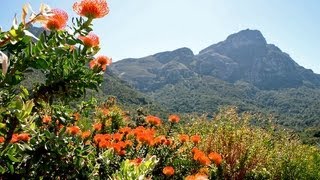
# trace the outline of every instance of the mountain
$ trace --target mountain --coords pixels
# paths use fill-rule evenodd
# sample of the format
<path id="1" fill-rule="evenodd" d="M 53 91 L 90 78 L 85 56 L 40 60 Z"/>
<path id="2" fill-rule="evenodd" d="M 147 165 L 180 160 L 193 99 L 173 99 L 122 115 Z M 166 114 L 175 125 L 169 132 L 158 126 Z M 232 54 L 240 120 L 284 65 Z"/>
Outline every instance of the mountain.
<path id="1" fill-rule="evenodd" d="M 313 73 L 314 72 L 299 65 L 287 54 L 283 52 L 276 46 L 272 44 L 268 44 L 260 31 L 247 29 L 228 36 L 226 40 L 210 46 L 204 49 L 195 55 L 190 49 L 184 47 L 173 51 L 163 52 L 137 59 L 130 58 L 115 62 L 110 70 L 120 78 L 173 112 L 188 113 L 215 113 L 219 107 L 229 105 L 234 105 L 238 107 L 240 111 L 245 111 L 262 112 L 268 114 L 273 114 L 278 123 L 299 130 L 311 127 L 316 127 L 320 126 L 319 110 L 320 88 L 320 75 Z"/>
<path id="2" fill-rule="evenodd" d="M 239 81 L 247 82 L 260 89 L 267 90 L 287 88 L 293 88 L 300 87 L 304 85 L 320 87 L 320 75 L 313 73 L 312 70 L 306 69 L 299 65 L 287 54 L 283 52 L 273 44 L 268 44 L 260 31 L 247 29 L 231 35 L 224 41 L 217 43 L 206 48 L 196 55 L 188 48 L 183 48 L 172 51 L 164 52 L 138 59 L 126 59 L 116 62 L 112 69 L 120 78 L 128 82 L 139 90 L 148 92 L 158 89 L 167 84 L 173 84 L 182 80 L 199 76 L 211 76 L 232 83 Z"/>

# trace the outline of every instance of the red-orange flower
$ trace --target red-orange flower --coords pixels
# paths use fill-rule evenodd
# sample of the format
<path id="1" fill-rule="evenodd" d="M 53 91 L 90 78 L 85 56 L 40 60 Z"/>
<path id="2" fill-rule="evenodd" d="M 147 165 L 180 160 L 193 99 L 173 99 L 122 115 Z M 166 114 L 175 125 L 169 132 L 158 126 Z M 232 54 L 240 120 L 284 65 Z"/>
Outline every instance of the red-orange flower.
<path id="1" fill-rule="evenodd" d="M 99 148 L 110 148 L 111 146 L 111 142 L 109 141 L 103 140 L 99 142 Z"/>
<path id="2" fill-rule="evenodd" d="M 165 145 L 169 146 L 173 144 L 173 140 L 169 139 L 167 139 L 165 143 Z"/>
<path id="3" fill-rule="evenodd" d="M 211 164 L 209 163 L 211 163 L 209 158 L 205 155 L 200 155 L 202 156 L 199 156 L 198 160 L 200 163 L 201 164 L 207 166 Z"/>
<path id="4" fill-rule="evenodd" d="M 44 26 L 48 29 L 51 30 L 60 30 L 65 28 L 68 20 L 68 14 L 64 11 L 60 9 L 52 9 L 51 11 L 53 15 L 48 17 L 48 19 Z"/>
<path id="5" fill-rule="evenodd" d="M 77 126 L 69 126 L 71 127 L 67 127 L 67 130 L 70 134 L 75 135 L 79 133 L 80 132 L 80 128 Z"/>
<path id="6" fill-rule="evenodd" d="M 97 123 L 93 125 L 93 127 L 96 131 L 100 131 L 102 128 L 102 124 L 101 123 Z"/>
<path id="7" fill-rule="evenodd" d="M 128 134 L 131 130 L 131 128 L 129 127 L 122 127 L 124 128 L 120 128 L 119 131 L 120 133 L 124 134 Z"/>
<path id="8" fill-rule="evenodd" d="M 129 161 L 131 162 L 129 163 L 132 163 L 137 166 L 141 164 L 139 163 L 141 163 L 143 159 L 141 158 L 137 158 Z"/>
<path id="9" fill-rule="evenodd" d="M 170 115 L 169 118 L 169 122 L 176 123 L 178 123 L 180 121 L 180 117 L 178 115 L 174 114 L 172 115 Z"/>
<path id="10" fill-rule="evenodd" d="M 77 14 L 90 18 L 101 18 L 108 14 L 109 12 L 108 4 L 107 4 L 106 0 L 81 0 L 83 1 L 74 3 L 73 8 L 73 9 Z"/>
<path id="11" fill-rule="evenodd" d="M 99 56 L 93 60 L 92 59 L 89 63 L 89 67 L 92 69 L 96 66 L 97 66 L 101 67 L 104 72 L 106 70 L 107 66 L 111 65 L 112 61 L 112 59 L 106 56 Z"/>
<path id="12" fill-rule="evenodd" d="M 86 139 L 90 136 L 91 132 L 90 131 L 86 131 L 82 133 L 81 137 L 82 139 Z"/>
<path id="13" fill-rule="evenodd" d="M 148 115 L 145 119 L 145 121 L 153 125 L 157 126 L 161 124 L 161 119 L 158 117 L 150 115 Z"/>
<path id="14" fill-rule="evenodd" d="M 195 150 L 194 153 L 193 159 L 197 161 L 198 161 L 201 156 L 205 156 L 205 153 L 199 150 Z"/>
<path id="15" fill-rule="evenodd" d="M 168 166 L 164 167 L 162 173 L 163 171 L 163 175 L 164 174 L 167 176 L 172 176 L 174 173 L 175 172 L 173 167 L 171 166 Z"/>
<path id="16" fill-rule="evenodd" d="M 210 160 L 212 160 L 218 167 L 222 162 L 222 156 L 219 154 L 215 152 L 211 152 L 208 156 Z"/>
<path id="17" fill-rule="evenodd" d="M 185 178 L 185 180 L 209 180 L 207 175 L 203 173 L 198 173 L 194 175 L 190 175 Z"/>
<path id="18" fill-rule="evenodd" d="M 10 142 L 11 143 L 15 143 L 19 141 L 18 136 L 18 134 L 13 134 L 11 139 Z"/>
<path id="19" fill-rule="evenodd" d="M 188 140 L 189 142 L 189 136 L 185 134 L 181 134 L 179 137 L 180 141 L 183 143 L 187 142 Z"/>
<path id="20" fill-rule="evenodd" d="M 0 137 L 0 144 L 5 142 L 5 138 L 1 136 Z"/>
<path id="21" fill-rule="evenodd" d="M 165 136 L 163 135 L 159 135 L 161 136 L 156 137 L 154 141 L 155 141 L 155 144 L 163 144 L 167 142 L 167 140 Z"/>
<path id="22" fill-rule="evenodd" d="M 29 141 L 30 137 L 31 136 L 27 133 L 23 133 L 21 134 L 20 134 L 17 136 L 18 140 L 26 142 Z"/>
<path id="23" fill-rule="evenodd" d="M 51 116 L 45 115 L 44 115 L 42 119 L 42 122 L 46 124 L 50 123 L 52 121 Z"/>
<path id="24" fill-rule="evenodd" d="M 90 47 L 95 47 L 99 46 L 100 43 L 99 38 L 97 35 L 91 32 L 86 36 L 79 36 L 78 38 L 82 41 L 85 46 Z"/>
<path id="25" fill-rule="evenodd" d="M 123 137 L 123 134 L 118 133 L 114 133 L 116 134 L 113 134 L 113 139 L 116 141 L 121 141 Z"/>
<path id="26" fill-rule="evenodd" d="M 197 144 L 201 141 L 201 137 L 198 135 L 193 135 L 195 136 L 191 136 L 191 141 L 195 144 Z"/>
<path id="27" fill-rule="evenodd" d="M 78 121 L 80 118 L 80 113 L 77 112 L 73 114 L 73 117 L 75 121 Z"/>

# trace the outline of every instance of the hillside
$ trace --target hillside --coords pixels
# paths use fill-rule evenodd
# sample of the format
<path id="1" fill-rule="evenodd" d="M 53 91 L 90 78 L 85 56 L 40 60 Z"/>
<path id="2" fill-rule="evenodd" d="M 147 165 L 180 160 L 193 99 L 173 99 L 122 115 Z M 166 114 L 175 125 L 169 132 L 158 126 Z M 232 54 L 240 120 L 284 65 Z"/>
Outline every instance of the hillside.
<path id="1" fill-rule="evenodd" d="M 210 46 L 201 51 L 196 56 L 189 48 L 182 48 L 172 51 L 158 53 L 150 56 L 136 59 L 129 58 L 114 63 L 111 69 L 117 76 L 130 84 L 156 101 L 167 107 L 174 112 L 189 113 L 193 112 L 200 113 L 215 113 L 219 107 L 229 105 L 235 105 L 242 111 L 246 110 L 255 112 L 272 113 L 276 121 L 288 127 L 300 130 L 310 127 L 316 127 L 320 125 L 318 116 L 320 112 L 317 107 L 319 108 L 320 86 L 320 75 L 313 73 L 314 72 L 299 65 L 287 54 L 283 52 L 276 46 L 272 44 L 268 44 L 260 31 L 254 30 L 244 30 L 237 33 L 230 35 L 226 40 Z"/>
<path id="2" fill-rule="evenodd" d="M 138 59 L 125 59 L 115 63 L 112 69 L 118 76 L 131 84 L 139 90 L 148 92 L 162 87 L 167 84 L 173 84 L 186 79 L 199 76 L 211 76 L 232 83 L 239 81 L 244 81 L 254 85 L 258 88 L 264 90 L 275 90 L 285 88 L 294 88 L 304 86 L 320 87 L 320 75 L 314 73 L 310 70 L 299 65 L 287 54 L 283 52 L 276 46 L 272 44 L 268 44 L 262 34 L 256 30 L 244 30 L 237 33 L 230 35 L 226 40 L 210 46 L 201 51 L 196 56 L 189 48 L 182 48 L 172 51 L 164 52 Z"/>

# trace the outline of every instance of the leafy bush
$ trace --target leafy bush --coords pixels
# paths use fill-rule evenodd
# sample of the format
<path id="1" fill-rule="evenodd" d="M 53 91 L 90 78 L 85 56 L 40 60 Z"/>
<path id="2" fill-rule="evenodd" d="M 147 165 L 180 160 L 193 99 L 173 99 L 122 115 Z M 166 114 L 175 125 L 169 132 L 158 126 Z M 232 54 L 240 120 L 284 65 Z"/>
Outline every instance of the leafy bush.
<path id="1" fill-rule="evenodd" d="M 239 116 L 234 109 L 228 109 L 216 115 L 213 121 L 197 119 L 193 122 L 187 118 L 183 122 L 178 115 L 170 115 L 166 121 L 138 110 L 137 114 L 131 116 L 116 105 L 115 98 L 109 98 L 104 104 L 98 104 L 95 99 L 79 102 L 78 100 L 89 89 L 97 90 L 103 79 L 102 75 L 112 60 L 105 56 L 96 56 L 99 49 L 99 39 L 92 31 L 92 20 L 108 15 L 109 9 L 106 2 L 102 0 L 83 0 L 74 4 L 74 9 L 81 17 L 72 19 L 72 25 L 66 30 L 68 15 L 63 10 L 55 9 L 42 5 L 38 14 L 31 12 L 28 6 L 23 6 L 22 21 L 18 24 L 16 18 L 10 31 L 0 32 L 1 71 L 0 83 L 0 179 L 119 179 L 233 179 L 292 179 L 297 177 L 301 179 L 316 179 L 319 175 L 319 150 L 313 147 L 302 145 L 296 140 L 269 130 L 251 127 L 249 123 L 250 116 Z M 21 85 L 29 71 L 41 72 L 46 80 L 29 85 L 29 90 Z M 37 37 L 28 31 L 31 25 L 38 22 L 42 23 L 46 29 Z M 30 13 L 30 19 L 27 23 L 26 18 Z"/>

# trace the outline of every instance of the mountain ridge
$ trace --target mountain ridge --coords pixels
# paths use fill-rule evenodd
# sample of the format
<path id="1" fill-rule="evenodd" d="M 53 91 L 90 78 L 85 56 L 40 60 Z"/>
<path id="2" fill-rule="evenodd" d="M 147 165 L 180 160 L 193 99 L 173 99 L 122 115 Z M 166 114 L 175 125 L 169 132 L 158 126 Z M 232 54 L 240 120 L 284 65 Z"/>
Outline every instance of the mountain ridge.
<path id="1" fill-rule="evenodd" d="M 283 52 L 276 45 L 268 44 L 260 31 L 247 29 L 228 36 L 225 40 L 209 46 L 195 55 L 191 49 L 185 47 L 170 51 L 161 52 L 156 54 L 140 58 L 131 58 L 118 61 L 114 63 L 113 70 L 117 75 L 121 74 L 121 78 L 128 82 L 141 91 L 151 91 L 159 87 L 164 84 L 177 82 L 179 80 L 196 76 L 209 75 L 223 80 L 229 82 L 234 83 L 239 80 L 251 83 L 260 89 L 266 90 L 301 87 L 306 84 L 316 86 L 320 86 L 320 75 L 316 74 L 311 69 L 306 69 L 295 62 L 288 54 Z M 155 82 L 154 86 L 150 81 Z M 182 70 L 179 72 L 176 70 Z M 174 77 L 174 79 L 168 77 Z M 171 67 L 176 66 L 176 68 Z"/>
<path id="2" fill-rule="evenodd" d="M 282 52 L 280 48 L 272 44 L 268 44 L 260 31 L 247 29 L 228 36 L 225 40 L 209 46 L 198 53 L 194 54 L 191 49 L 185 47 L 170 51 L 162 52 L 152 55 L 140 58 L 130 58 L 115 62 L 111 68 L 112 72 L 135 88 L 163 106 L 168 108 L 170 112 L 181 113 L 214 113 L 221 107 L 231 105 L 237 106 L 240 111 L 261 112 L 267 114 L 273 114 L 278 123 L 299 130 L 312 127 L 320 127 L 319 110 L 319 102 L 316 100 L 320 98 L 320 75 L 299 65 L 286 53 Z"/>

